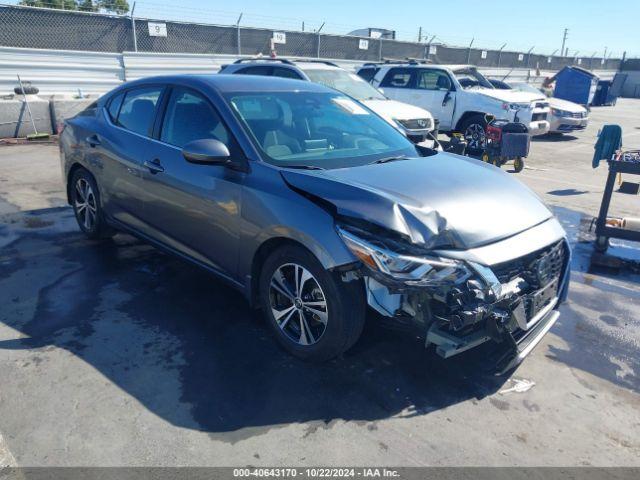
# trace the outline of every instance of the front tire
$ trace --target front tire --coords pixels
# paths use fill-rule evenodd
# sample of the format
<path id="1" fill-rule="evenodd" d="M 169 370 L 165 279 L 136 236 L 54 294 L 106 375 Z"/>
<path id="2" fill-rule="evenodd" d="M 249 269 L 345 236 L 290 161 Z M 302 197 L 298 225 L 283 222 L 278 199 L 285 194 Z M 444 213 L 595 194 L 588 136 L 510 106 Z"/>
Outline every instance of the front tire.
<path id="1" fill-rule="evenodd" d="M 79 169 L 74 172 L 70 181 L 71 202 L 75 215 L 76 219 L 81 230 L 88 238 L 92 239 L 105 238 L 113 235 L 113 231 L 107 224 L 105 220 L 100 200 L 100 196 L 98 188 L 94 178 L 86 169 Z"/>
<path id="2" fill-rule="evenodd" d="M 487 122 L 485 116 L 478 114 L 479 115 L 474 115 L 466 119 L 460 126 L 460 130 L 467 144 L 467 151 L 473 155 L 479 155 L 486 149 L 486 132 Z"/>
<path id="3" fill-rule="evenodd" d="M 259 286 L 260 304 L 276 339 L 289 353 L 301 359 L 315 361 L 325 361 L 340 355 L 350 348 L 359 338 L 365 321 L 366 307 L 363 288 L 360 282 L 354 281 L 344 283 L 334 274 L 326 270 L 314 256 L 304 248 L 293 245 L 286 245 L 273 252 L 264 263 L 260 277 Z"/>

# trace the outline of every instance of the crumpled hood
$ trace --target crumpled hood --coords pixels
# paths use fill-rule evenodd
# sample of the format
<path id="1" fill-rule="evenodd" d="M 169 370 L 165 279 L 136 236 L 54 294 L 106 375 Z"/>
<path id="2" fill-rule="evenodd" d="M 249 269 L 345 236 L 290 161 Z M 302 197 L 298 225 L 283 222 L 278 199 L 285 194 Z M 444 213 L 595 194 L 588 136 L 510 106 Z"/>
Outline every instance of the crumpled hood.
<path id="1" fill-rule="evenodd" d="M 474 91 L 480 94 L 500 100 L 504 102 L 515 103 L 529 103 L 535 101 L 548 100 L 541 92 L 539 95 L 533 93 L 513 90 L 481 88 Z"/>
<path id="2" fill-rule="evenodd" d="M 431 113 L 419 107 L 393 100 L 364 100 L 363 103 L 376 113 L 387 120 L 391 120 L 395 119 L 400 120 L 427 119 L 433 119 Z"/>
<path id="3" fill-rule="evenodd" d="M 281 170 L 285 180 L 293 189 L 331 203 L 340 215 L 366 221 L 397 232 L 408 237 L 413 243 L 430 248 L 447 247 L 466 249 L 494 242 L 521 232 L 541 223 L 553 216 L 533 192 L 509 174 L 477 160 L 446 153 L 440 153 L 433 156 L 351 168 L 317 171 L 303 171 Z"/>

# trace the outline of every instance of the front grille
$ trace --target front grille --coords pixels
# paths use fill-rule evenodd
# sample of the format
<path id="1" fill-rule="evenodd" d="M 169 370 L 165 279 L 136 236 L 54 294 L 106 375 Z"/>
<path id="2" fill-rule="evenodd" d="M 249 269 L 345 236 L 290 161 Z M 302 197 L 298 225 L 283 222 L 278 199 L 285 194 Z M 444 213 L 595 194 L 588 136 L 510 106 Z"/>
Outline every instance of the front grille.
<path id="1" fill-rule="evenodd" d="M 568 251 L 565 243 L 562 239 L 561 241 L 537 251 L 514 260 L 492 266 L 490 267 L 501 283 L 507 283 L 517 277 L 523 278 L 529 286 L 530 291 L 539 289 L 547 285 L 554 280 L 559 278 L 565 268 L 568 257 Z"/>
<path id="2" fill-rule="evenodd" d="M 567 112 L 569 113 L 569 117 L 572 118 L 581 119 L 586 117 L 586 112 Z"/>
<path id="3" fill-rule="evenodd" d="M 424 119 L 420 119 L 398 120 L 398 122 L 405 128 L 411 130 L 421 130 L 428 129 L 432 128 L 431 119 L 428 118 Z"/>
<path id="4" fill-rule="evenodd" d="M 532 121 L 539 121 L 546 120 L 547 116 L 547 113 L 535 113 L 533 114 L 532 115 Z"/>

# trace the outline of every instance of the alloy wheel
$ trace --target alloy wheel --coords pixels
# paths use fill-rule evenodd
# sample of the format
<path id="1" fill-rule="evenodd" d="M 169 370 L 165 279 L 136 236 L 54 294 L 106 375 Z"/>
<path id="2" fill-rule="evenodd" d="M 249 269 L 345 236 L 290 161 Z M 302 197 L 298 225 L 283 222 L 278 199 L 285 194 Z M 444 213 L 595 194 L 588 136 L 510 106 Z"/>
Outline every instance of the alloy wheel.
<path id="1" fill-rule="evenodd" d="M 475 123 L 468 126 L 465 130 L 464 137 L 467 142 L 468 148 L 475 150 L 481 150 L 485 148 L 486 142 L 486 136 L 484 127 L 479 124 Z"/>
<path id="2" fill-rule="evenodd" d="M 300 345 L 311 345 L 318 342 L 326 330 L 328 319 L 328 310 L 326 298 L 318 281 L 305 267 L 294 263 L 288 263 L 279 267 L 272 276 L 269 289 L 270 307 L 276 323 L 282 332 L 292 341 Z"/>
<path id="3" fill-rule="evenodd" d="M 85 178 L 79 178 L 75 185 L 75 194 L 74 206 L 78 222 L 83 226 L 86 231 L 92 231 L 96 223 L 97 209 L 96 197 L 90 184 Z"/>

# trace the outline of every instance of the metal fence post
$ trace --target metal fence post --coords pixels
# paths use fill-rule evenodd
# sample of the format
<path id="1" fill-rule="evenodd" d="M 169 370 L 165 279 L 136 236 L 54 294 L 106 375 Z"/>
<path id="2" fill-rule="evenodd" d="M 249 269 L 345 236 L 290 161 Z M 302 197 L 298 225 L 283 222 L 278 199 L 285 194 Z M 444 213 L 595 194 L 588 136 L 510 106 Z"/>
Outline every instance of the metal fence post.
<path id="1" fill-rule="evenodd" d="M 474 42 L 474 38 L 473 37 L 470 43 L 468 48 L 467 59 L 467 64 L 470 64 L 471 50 L 472 46 Z"/>
<path id="2" fill-rule="evenodd" d="M 134 50 L 134 52 L 138 52 L 137 41 L 136 25 L 135 22 L 134 14 L 136 3 L 134 1 L 130 16 L 131 20 L 132 31 Z"/>
<path id="3" fill-rule="evenodd" d="M 241 56 L 241 35 L 240 24 L 243 14 L 241 12 L 236 23 L 237 37 L 237 54 Z"/>
<path id="4" fill-rule="evenodd" d="M 379 58 L 379 61 L 382 61 L 383 57 L 382 46 L 383 41 L 382 37 L 380 37 L 379 42 L 379 50 L 378 54 Z"/>
<path id="5" fill-rule="evenodd" d="M 319 29 L 317 31 L 317 58 L 320 58 L 321 56 L 320 52 L 321 48 L 321 35 L 320 33 L 325 24 L 325 22 L 323 22 Z"/>
<path id="6" fill-rule="evenodd" d="M 498 52 L 497 67 L 500 68 L 501 59 L 501 55 L 503 50 L 507 44 L 508 43 L 504 43 L 500 48 Z"/>

